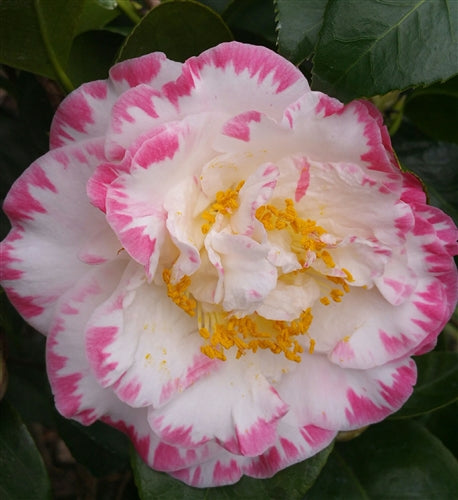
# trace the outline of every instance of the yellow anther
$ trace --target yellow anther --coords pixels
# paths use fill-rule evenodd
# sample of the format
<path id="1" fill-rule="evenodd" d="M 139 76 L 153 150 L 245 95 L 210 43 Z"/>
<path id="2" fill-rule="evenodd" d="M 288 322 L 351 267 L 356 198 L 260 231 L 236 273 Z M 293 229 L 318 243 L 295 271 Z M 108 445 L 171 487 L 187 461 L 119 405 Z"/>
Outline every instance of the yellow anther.
<path id="1" fill-rule="evenodd" d="M 323 297 L 321 297 L 320 300 L 321 303 L 326 306 L 330 304 L 331 302 L 329 298 L 325 296 Z"/>
<path id="2" fill-rule="evenodd" d="M 309 354 L 313 354 L 315 347 L 316 343 L 315 339 L 311 338 L 309 344 Z"/>
<path id="3" fill-rule="evenodd" d="M 197 303 L 186 291 L 191 284 L 191 280 L 189 276 L 185 275 L 175 284 L 171 283 L 171 270 L 166 268 L 163 272 L 163 280 L 166 284 L 168 297 L 178 306 L 191 316 L 194 316 Z"/>
<path id="4" fill-rule="evenodd" d="M 344 292 L 342 290 L 338 289 L 332 289 L 330 293 L 332 300 L 336 302 L 341 302 L 342 299 L 341 298 L 344 294 Z"/>
<path id="5" fill-rule="evenodd" d="M 203 234 L 208 234 L 212 224 L 215 222 L 217 214 L 228 215 L 233 213 L 239 206 L 239 191 L 243 186 L 245 181 L 241 180 L 235 188 L 217 192 L 215 196 L 215 201 L 208 209 L 201 213 L 201 217 L 208 222 L 201 225 L 201 230 Z"/>
<path id="6" fill-rule="evenodd" d="M 261 318 L 255 314 L 250 316 L 239 318 L 232 316 L 225 319 L 223 314 L 213 318 L 213 323 L 210 330 L 205 327 L 199 328 L 199 333 L 208 343 L 201 348 L 203 353 L 212 358 L 222 359 L 222 354 L 218 347 L 228 350 L 233 347 L 237 348 L 236 359 L 240 358 L 247 351 L 257 352 L 258 348 L 270 350 L 274 354 L 283 353 L 287 359 L 297 362 L 301 360 L 299 353 L 303 353 L 303 348 L 294 337 L 305 334 L 309 328 L 312 321 L 311 309 L 307 309 L 295 320 L 291 322 L 281 321 L 272 321 Z"/>

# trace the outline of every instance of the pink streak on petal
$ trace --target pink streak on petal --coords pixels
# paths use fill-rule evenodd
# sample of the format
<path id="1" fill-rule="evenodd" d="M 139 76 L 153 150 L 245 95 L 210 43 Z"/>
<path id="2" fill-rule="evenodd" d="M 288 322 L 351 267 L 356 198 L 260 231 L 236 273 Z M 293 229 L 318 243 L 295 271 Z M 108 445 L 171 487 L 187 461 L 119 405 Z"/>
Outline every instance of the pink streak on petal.
<path id="1" fill-rule="evenodd" d="M 394 382 L 391 386 L 381 383 L 379 384 L 383 390 L 382 395 L 386 402 L 393 408 L 398 409 L 407 399 L 413 390 L 413 386 L 416 382 L 417 374 L 416 366 L 414 361 L 410 360 L 409 366 L 405 366 L 399 367 L 393 376 Z"/>
<path id="2" fill-rule="evenodd" d="M 302 436 L 312 449 L 316 449 L 323 446 L 323 443 L 328 443 L 332 438 L 335 432 L 312 425 L 305 425 L 300 431 Z"/>
<path id="3" fill-rule="evenodd" d="M 385 331 L 379 329 L 379 336 L 385 349 L 390 356 L 392 356 L 392 359 L 396 359 L 395 357 L 398 353 L 402 355 L 406 353 L 406 348 L 413 342 L 402 333 L 400 337 L 396 336 L 392 336 L 388 335 Z"/>
<path id="4" fill-rule="evenodd" d="M 351 360 L 355 358 L 355 353 L 353 349 L 350 345 L 348 341 L 340 340 L 333 349 L 332 354 L 332 359 L 338 359 L 342 361 L 347 361 Z"/>
<path id="5" fill-rule="evenodd" d="M 173 427 L 172 425 L 168 425 L 168 426 L 160 430 L 160 437 L 167 443 L 173 445 L 177 445 L 181 447 L 189 448 L 193 448 L 206 442 L 210 439 L 205 436 L 199 441 L 194 441 L 192 438 L 193 429 L 192 425 L 186 426 Z M 160 429 L 164 418 L 165 417 L 161 416 L 154 420 L 154 428 Z"/>
<path id="6" fill-rule="evenodd" d="M 158 470 L 165 471 L 175 471 L 189 466 L 196 458 L 196 452 L 191 449 L 185 451 L 185 456 L 183 457 L 180 453 L 177 447 L 161 442 L 158 445 L 155 451 L 153 459 L 153 467 Z"/>
<path id="7" fill-rule="evenodd" d="M 92 204 L 104 212 L 106 212 L 106 204 L 107 186 L 117 178 L 118 174 L 114 166 L 108 163 L 103 163 L 97 167 L 94 173 L 88 181 L 86 188 L 88 196 Z"/>
<path id="8" fill-rule="evenodd" d="M 283 449 L 288 460 L 293 461 L 298 457 L 299 457 L 300 453 L 299 451 L 293 443 L 285 438 L 280 438 L 280 443 Z"/>
<path id="9" fill-rule="evenodd" d="M 16 221 L 33 220 L 33 212 L 42 213 L 47 212 L 40 202 L 34 198 L 30 191 L 31 187 L 50 191 L 57 194 L 56 188 L 48 178 L 43 170 L 37 162 L 30 166 L 15 183 L 9 192 L 4 203 L 4 211 L 11 219 Z"/>
<path id="10" fill-rule="evenodd" d="M 28 319 L 33 317 L 38 316 L 44 312 L 44 308 L 36 304 L 35 305 L 35 301 L 40 299 L 40 297 L 28 296 L 21 296 L 15 292 L 13 288 L 8 287 L 4 287 L 5 292 L 7 293 L 8 297 L 18 311 L 24 318 Z M 52 302 L 58 298 L 53 296 L 50 300 Z"/>
<path id="11" fill-rule="evenodd" d="M 135 163 L 141 167 L 146 169 L 152 165 L 160 162 L 166 159 L 172 159 L 180 147 L 178 135 L 176 131 L 171 131 L 167 130 L 155 136 L 146 142 L 139 152 L 135 156 Z"/>
<path id="12" fill-rule="evenodd" d="M 151 82 L 158 74 L 162 66 L 162 62 L 166 60 L 165 54 L 155 52 L 141 57 L 120 62 L 110 69 L 110 77 L 112 80 L 117 82 L 126 81 L 130 87 L 134 87 L 140 84 Z"/>
<path id="13" fill-rule="evenodd" d="M 235 429 L 239 445 L 240 453 L 245 456 L 256 456 L 263 453 L 268 445 L 273 443 L 276 437 L 276 421 L 272 422 L 268 422 L 262 418 L 258 418 L 257 420 L 247 431 L 242 432 L 237 428 Z"/>
<path id="14" fill-rule="evenodd" d="M 118 379 L 115 384 L 113 384 L 113 388 L 116 389 L 116 393 L 121 400 L 126 403 L 129 404 L 136 399 L 141 389 L 141 383 L 136 380 L 132 380 L 127 383 L 128 384 L 122 385 L 123 379 L 125 375 Z"/>
<path id="15" fill-rule="evenodd" d="M 249 111 L 233 118 L 224 124 L 223 128 L 222 133 L 228 136 L 247 142 L 250 140 L 250 129 L 249 125 L 252 121 L 260 123 L 261 119 L 261 113 L 254 111 Z"/>
<path id="16" fill-rule="evenodd" d="M 309 164 L 305 161 L 306 164 L 303 167 L 296 187 L 295 194 L 295 201 L 298 202 L 301 200 L 306 193 L 309 186 L 310 180 L 310 175 Z"/>
<path id="17" fill-rule="evenodd" d="M 322 112 L 324 117 L 327 117 L 335 114 L 338 115 L 342 114 L 344 110 L 344 105 L 339 101 L 324 94 L 321 94 L 317 105 L 314 111 L 318 114 Z"/>
<path id="18" fill-rule="evenodd" d="M 111 125 L 114 132 L 122 134 L 124 122 L 133 123 L 137 120 L 131 113 L 136 109 L 142 110 L 145 114 L 154 119 L 158 117 L 158 115 L 152 99 L 160 94 L 150 87 L 142 84 L 125 92 L 118 100 L 113 107 Z"/>
<path id="19" fill-rule="evenodd" d="M 215 484 L 227 484 L 235 482 L 241 475 L 240 468 L 235 460 L 231 460 L 229 465 L 224 465 L 219 461 L 217 461 L 213 472 L 213 479 Z"/>
<path id="20" fill-rule="evenodd" d="M 106 375 L 116 368 L 117 364 L 116 362 L 106 363 L 106 360 L 111 354 L 104 352 L 105 348 L 109 346 L 113 342 L 115 337 L 118 332 L 118 328 L 114 326 L 109 327 L 92 327 L 87 330 L 86 335 L 87 339 L 86 346 L 87 355 L 96 376 L 99 380 L 103 380 Z"/>

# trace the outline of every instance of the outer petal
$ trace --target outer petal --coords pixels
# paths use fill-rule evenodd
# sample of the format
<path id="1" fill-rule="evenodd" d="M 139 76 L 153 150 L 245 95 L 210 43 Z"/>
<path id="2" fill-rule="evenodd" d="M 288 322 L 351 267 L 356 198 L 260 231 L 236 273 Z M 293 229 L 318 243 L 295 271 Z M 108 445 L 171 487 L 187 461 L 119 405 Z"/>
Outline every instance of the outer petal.
<path id="1" fill-rule="evenodd" d="M 113 66 L 110 70 L 110 79 L 114 87 L 118 94 L 122 93 L 131 88 L 141 84 L 146 84 L 153 88 L 159 89 L 164 84 L 176 79 L 180 73 L 182 64 L 168 59 L 163 53 L 155 52 L 140 57 L 123 61 Z"/>
<path id="2" fill-rule="evenodd" d="M 109 110 L 115 101 L 116 95 L 106 81 L 101 80 L 83 84 L 64 99 L 57 110 L 52 123 L 50 133 L 50 145 L 51 149 L 75 142 L 79 142 L 103 136 L 105 133 L 109 120 Z"/>
<path id="3" fill-rule="evenodd" d="M 49 378 L 53 391 L 57 408 L 66 418 L 74 418 L 86 425 L 90 424 L 108 412 L 113 407 L 122 405 L 111 391 L 104 389 L 97 384 L 91 371 L 84 347 L 84 326 L 92 313 L 97 306 L 108 298 L 117 285 L 126 265 L 124 261 L 116 261 L 93 268 L 70 289 L 59 301 L 48 339 L 47 346 L 47 365 Z"/>
<path id="4" fill-rule="evenodd" d="M 203 378 L 188 388 L 178 397 L 159 409 L 151 409 L 148 417 L 151 427 L 164 441 L 173 445 L 192 448 L 215 438 L 229 452 L 249 456 L 256 456 L 263 452 L 275 442 L 278 420 L 287 412 L 288 407 L 279 397 L 275 390 L 263 376 L 241 360 L 223 363 L 219 370 L 211 375 Z"/>
<path id="5" fill-rule="evenodd" d="M 197 112 L 216 110 L 234 115 L 253 109 L 274 117 L 280 117 L 285 107 L 310 89 L 307 81 L 297 68 L 273 52 L 263 47 L 232 42 L 222 44 L 207 51 L 196 57 L 188 59 L 183 65 L 182 74 L 175 83 L 166 84 L 163 88 L 163 92 L 176 107 L 179 114 L 191 114 Z"/>
<path id="6" fill-rule="evenodd" d="M 290 412 L 294 413 L 298 421 L 327 429 L 340 430 L 355 429 L 381 420 L 401 407 L 412 392 L 412 387 L 416 380 L 416 365 L 409 357 L 369 370 L 361 370 L 343 369 L 331 363 L 326 357 L 316 354 L 303 354 L 303 359 L 295 371 L 285 375 L 279 383 L 277 389 L 281 397 L 290 404 Z M 301 386 L 302 399 L 297 397 L 297 386 Z"/>
<path id="7" fill-rule="evenodd" d="M 167 297 L 165 285 L 146 284 L 143 273 L 137 265 L 131 264 L 111 297 L 96 309 L 89 321 L 86 333 L 86 352 L 93 371 L 99 383 L 104 387 L 111 387 L 120 399 L 131 406 L 160 406 L 200 378 L 206 376 L 218 367 L 217 363 L 200 352 L 201 340 L 197 332 L 196 320 L 187 315 Z"/>
<path id="8" fill-rule="evenodd" d="M 85 185 L 96 165 L 103 156 L 102 143 L 96 140 L 75 146 L 70 146 L 52 151 L 34 162 L 14 184 L 5 200 L 4 209 L 12 222 L 13 228 L 8 237 L 1 243 L 0 252 L 2 259 L 1 281 L 13 304 L 32 325 L 43 333 L 47 332 L 56 300 L 88 270 L 87 265 L 78 258 L 79 249 L 107 226 L 103 215 L 86 200 Z M 113 253 L 120 249 L 115 247 Z"/>

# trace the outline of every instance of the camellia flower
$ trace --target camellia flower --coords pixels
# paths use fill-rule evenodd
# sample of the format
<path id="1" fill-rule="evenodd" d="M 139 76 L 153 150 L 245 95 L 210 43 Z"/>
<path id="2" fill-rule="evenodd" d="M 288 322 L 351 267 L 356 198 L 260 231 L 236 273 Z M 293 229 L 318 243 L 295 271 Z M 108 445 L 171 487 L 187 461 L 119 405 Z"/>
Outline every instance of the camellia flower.
<path id="1" fill-rule="evenodd" d="M 417 376 L 412 356 L 430 350 L 454 307 L 458 291 L 454 260 L 457 232 L 453 222 L 438 209 L 428 206 L 419 180 L 398 168 L 380 113 L 366 101 L 344 104 L 319 92 L 313 92 L 299 70 L 269 49 L 231 42 L 219 46 L 181 64 L 155 53 L 114 65 L 107 80 L 85 84 L 67 97 L 58 109 L 51 128 L 51 151 L 32 164 L 12 187 L 4 207 L 14 226 L 2 245 L 2 283 L 13 304 L 30 324 L 47 336 L 47 367 L 58 410 L 65 416 L 88 425 L 99 419 L 127 432 L 142 457 L 152 468 L 167 472 L 189 484 L 200 487 L 235 483 L 243 474 L 262 479 L 327 447 L 340 430 L 352 430 L 378 421 L 397 410 L 408 399 Z"/>

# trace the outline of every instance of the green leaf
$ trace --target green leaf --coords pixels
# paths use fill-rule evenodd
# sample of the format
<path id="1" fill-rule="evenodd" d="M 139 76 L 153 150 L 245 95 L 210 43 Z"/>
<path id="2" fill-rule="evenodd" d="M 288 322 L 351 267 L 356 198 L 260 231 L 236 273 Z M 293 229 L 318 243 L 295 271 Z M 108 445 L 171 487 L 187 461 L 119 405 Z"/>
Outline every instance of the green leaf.
<path id="1" fill-rule="evenodd" d="M 458 143 L 458 128 L 457 124 L 458 110 L 458 76 L 442 84 L 437 84 L 425 89 L 419 89 L 412 94 L 407 101 L 404 110 L 406 116 L 426 135 L 434 139 Z"/>
<path id="2" fill-rule="evenodd" d="M 322 25 L 327 0 L 309 0 L 305 2 L 302 0 L 275 0 L 277 16 L 276 15 L 278 38 L 277 36 L 278 49 L 279 53 L 291 61 L 295 64 L 299 64 L 304 60 L 311 56 L 317 43 L 319 31 Z"/>
<path id="3" fill-rule="evenodd" d="M 108 71 L 113 64 L 119 49 L 125 38 L 117 33 L 104 30 L 90 31 L 81 34 L 74 39 L 69 59 L 71 63 L 68 70 L 70 77 L 76 86 L 83 83 L 99 79 L 104 79 L 108 77 Z"/>
<path id="4" fill-rule="evenodd" d="M 401 409 L 391 417 L 393 418 L 409 418 L 431 412 L 454 402 L 458 400 L 458 352 L 431 352 L 415 359 L 418 370 L 418 379 L 413 394 Z"/>
<path id="5" fill-rule="evenodd" d="M 327 460 L 333 446 L 331 445 L 310 459 L 290 467 L 281 471 L 269 479 L 255 479 L 244 477 L 235 485 L 206 489 L 196 489 L 188 486 L 164 473 L 154 471 L 145 464 L 136 452 L 132 450 L 131 461 L 135 479 L 141 500 L 162 500 L 179 498 L 185 500 L 228 500 L 238 498 L 246 500 L 282 500 L 286 499 L 291 500 L 300 499 L 313 484 Z"/>
<path id="6" fill-rule="evenodd" d="M 433 141 L 418 134 L 419 133 L 405 122 L 393 138 L 393 145 L 403 167 L 417 174 L 426 185 L 431 204 L 437 206 L 446 212 L 458 223 L 458 199 L 456 195 L 458 187 L 458 145 L 450 143 Z"/>
<path id="7" fill-rule="evenodd" d="M 433 435 L 416 421 L 388 421 L 371 427 L 360 436 L 352 441 L 337 444 L 334 451 L 315 484 L 305 497 L 306 500 L 389 499 L 454 499 L 458 488 L 458 463 L 449 450 Z"/>
<path id="8" fill-rule="evenodd" d="M 273 49 L 275 48 L 276 37 L 275 28 L 275 13 L 272 1 L 260 0 L 233 0 L 223 13 L 223 18 L 226 22 L 238 41 L 249 43 L 265 45 Z"/>
<path id="9" fill-rule="evenodd" d="M 6 401 L 2 401 L 0 407 L 0 497 L 5 500 L 15 500 L 31 498 L 31 494 L 35 500 L 51 499 L 51 489 L 49 479 L 41 457 L 31 436 L 14 409 Z"/>
<path id="10" fill-rule="evenodd" d="M 430 84 L 437 81 L 445 80 L 458 73 L 458 48 L 457 44 L 458 22 L 458 1 L 420 0 L 365 0 L 329 0 L 314 59 L 314 70 L 313 87 L 347 101 L 357 97 L 384 94 L 392 90 Z"/>
<path id="11" fill-rule="evenodd" d="M 220 14 L 227 8 L 228 4 L 230 4 L 231 0 L 199 0 L 199 3 L 203 4 L 212 9 Z"/>
<path id="12" fill-rule="evenodd" d="M 458 434 L 456 431 L 457 418 L 458 412 L 458 401 L 435 412 L 428 415 L 422 422 L 428 429 L 431 432 L 439 438 L 443 443 L 454 455 L 458 460 Z"/>
<path id="13" fill-rule="evenodd" d="M 84 426 L 75 421 L 66 419 L 57 415 L 56 421 L 59 434 L 65 442 L 75 459 L 86 466 L 94 476 L 101 477 L 111 473 L 126 469 L 129 465 L 129 439 L 121 432 L 101 422 L 97 422 L 89 426 Z"/>
<path id="14" fill-rule="evenodd" d="M 186 0 L 178 0 L 163 3 L 149 12 L 133 30 L 121 49 L 118 61 L 140 56 L 155 51 L 162 51 L 172 60 L 182 61 L 222 42 L 232 40 L 232 35 L 220 16 L 208 8 L 194 1 Z"/>
<path id="15" fill-rule="evenodd" d="M 118 9 L 116 0 L 83 0 L 83 6 L 77 27 L 76 35 L 86 31 L 99 30 L 106 26 L 107 24 L 120 15 L 120 10 Z"/>
<path id="16" fill-rule="evenodd" d="M 23 0 L 19 2 L 15 0 L 3 0 L 0 4 L 0 62 L 11 66 L 58 80 L 64 88 L 68 91 L 73 89 L 73 85 L 65 71 L 65 67 L 68 59 L 73 38 L 76 33 L 79 20 L 84 4 L 82 0 L 68 0 L 64 2 L 57 0 Z"/>

